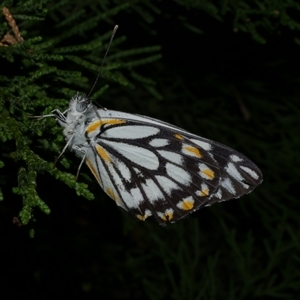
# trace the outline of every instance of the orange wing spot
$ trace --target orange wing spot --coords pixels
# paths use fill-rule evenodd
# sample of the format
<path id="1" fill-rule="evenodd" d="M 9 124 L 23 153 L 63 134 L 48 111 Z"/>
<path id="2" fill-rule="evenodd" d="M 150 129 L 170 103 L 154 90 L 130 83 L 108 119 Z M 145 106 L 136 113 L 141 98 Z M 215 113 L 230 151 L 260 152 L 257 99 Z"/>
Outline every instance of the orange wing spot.
<path id="1" fill-rule="evenodd" d="M 151 212 L 147 210 L 146 211 L 144 215 L 138 214 L 135 216 L 141 221 L 145 221 L 150 215 L 151 217 Z"/>
<path id="2" fill-rule="evenodd" d="M 106 188 L 105 191 L 109 197 L 113 199 L 116 203 L 119 206 L 125 209 L 125 207 L 123 203 L 111 188 Z"/>
<path id="3" fill-rule="evenodd" d="M 102 185 L 101 182 L 100 178 L 97 172 L 96 171 L 96 170 L 90 160 L 86 159 L 86 163 L 89 168 L 96 179 L 100 185 Z"/>
<path id="4" fill-rule="evenodd" d="M 194 199 L 191 197 L 187 197 L 189 198 L 186 198 L 181 201 L 177 204 L 177 207 L 181 209 L 186 211 L 189 210 L 193 209 L 194 205 Z"/>
<path id="5" fill-rule="evenodd" d="M 182 135 L 178 134 L 174 134 L 174 136 L 176 139 L 183 140 L 184 138 Z"/>
<path id="6" fill-rule="evenodd" d="M 105 191 L 109 196 L 110 197 L 114 200 L 116 199 L 116 196 L 112 189 L 108 188 L 106 188 Z"/>
<path id="7" fill-rule="evenodd" d="M 214 171 L 210 169 L 204 169 L 200 171 L 206 175 L 209 180 L 210 178 L 210 180 L 214 178 Z"/>
<path id="8" fill-rule="evenodd" d="M 102 146 L 98 145 L 96 145 L 96 148 L 97 152 L 102 159 L 107 163 L 110 163 L 111 159 L 108 153 Z"/>
<path id="9" fill-rule="evenodd" d="M 167 209 L 165 212 L 165 216 L 167 217 L 168 221 L 171 221 L 173 219 L 174 213 L 173 209 Z"/>
<path id="10" fill-rule="evenodd" d="M 208 189 L 204 189 L 200 191 L 199 192 L 200 196 L 208 196 L 209 194 L 209 190 Z"/>
<path id="11" fill-rule="evenodd" d="M 167 221 L 167 219 L 165 215 L 163 213 L 159 212 L 160 213 L 157 213 L 160 218 L 164 221 Z"/>
<path id="12" fill-rule="evenodd" d="M 105 191 L 108 195 L 110 197 L 111 197 L 114 201 L 119 202 L 119 198 L 118 197 L 114 192 L 112 189 L 108 188 L 106 188 Z"/>
<path id="13" fill-rule="evenodd" d="M 139 214 L 135 216 L 141 221 L 144 221 L 144 217 L 141 215 Z"/>
<path id="14" fill-rule="evenodd" d="M 95 121 L 87 126 L 86 131 L 86 132 L 91 133 L 98 130 L 101 126 L 105 124 L 114 125 L 126 123 L 126 121 L 125 120 L 115 119 L 99 119 Z"/>
<path id="15" fill-rule="evenodd" d="M 197 158 L 202 158 L 202 154 L 200 153 L 199 149 L 196 148 L 192 146 L 185 146 L 184 149 L 189 152 L 194 156 L 199 157 Z"/>
<path id="16" fill-rule="evenodd" d="M 194 200 L 184 200 L 183 203 L 183 210 L 191 210 L 194 206 Z"/>
<path id="17" fill-rule="evenodd" d="M 171 221 L 173 218 L 174 214 L 174 210 L 171 208 L 167 209 L 166 208 L 165 212 L 161 213 L 163 212 L 157 212 L 157 215 L 164 221 Z"/>

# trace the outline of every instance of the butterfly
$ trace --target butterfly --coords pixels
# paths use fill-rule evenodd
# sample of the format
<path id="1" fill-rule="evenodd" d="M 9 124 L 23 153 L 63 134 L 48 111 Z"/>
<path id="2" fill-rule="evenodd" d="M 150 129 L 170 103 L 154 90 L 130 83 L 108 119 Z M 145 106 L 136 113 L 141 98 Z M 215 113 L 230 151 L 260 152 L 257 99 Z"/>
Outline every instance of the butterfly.
<path id="1" fill-rule="evenodd" d="M 104 109 L 95 107 L 89 98 L 100 76 L 100 70 L 95 81 L 88 95 L 78 93 L 71 98 L 68 109 L 61 113 L 57 108 L 49 114 L 42 117 L 55 117 L 58 123 L 64 128 L 63 133 L 67 142 L 59 157 L 69 148 L 81 161 L 78 169 L 77 176 L 84 161 L 104 191 L 121 208 L 129 213 L 137 220 L 145 221 L 148 217 L 153 216 L 160 225 L 165 225 L 169 222 L 173 223 L 185 217 L 202 207 L 241 196 L 250 192 L 262 182 L 262 174 L 258 167 L 245 156 L 238 152 L 226 146 L 211 140 L 195 135 L 168 123 L 150 117 Z M 101 70 L 114 36 L 118 28 L 117 24 L 113 31 L 100 69 Z"/>
<path id="2" fill-rule="evenodd" d="M 160 225 L 175 222 L 204 206 L 209 206 L 214 203 L 236 198 L 249 193 L 262 182 L 262 174 L 258 167 L 244 155 L 222 144 L 196 135 L 168 123 L 150 117 L 111 110 L 96 107 L 86 95 L 78 93 L 71 98 L 68 109 L 64 112 L 55 109 L 51 114 L 63 128 L 63 133 L 67 142 L 63 152 L 68 148 L 76 154 L 81 160 L 80 167 L 85 162 L 103 190 L 118 206 L 132 215 L 135 219 L 143 221 L 152 215 Z"/>

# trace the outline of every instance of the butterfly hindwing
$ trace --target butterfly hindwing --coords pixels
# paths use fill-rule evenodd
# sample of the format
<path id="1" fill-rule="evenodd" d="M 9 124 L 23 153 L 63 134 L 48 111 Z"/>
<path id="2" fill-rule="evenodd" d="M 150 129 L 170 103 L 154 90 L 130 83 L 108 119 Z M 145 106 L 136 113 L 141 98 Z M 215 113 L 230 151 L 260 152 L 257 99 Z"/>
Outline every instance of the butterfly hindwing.
<path id="1" fill-rule="evenodd" d="M 97 110 L 99 117 L 86 127 L 86 134 L 92 153 L 86 157 L 93 156 L 87 164 L 106 193 L 121 207 L 138 219 L 143 220 L 152 215 L 162 225 L 168 221 L 174 222 L 205 205 L 238 197 L 251 191 L 261 180 L 261 174 L 259 170 L 249 159 L 232 149 L 221 144 L 201 138 L 169 124 L 147 117 L 112 111 Z"/>

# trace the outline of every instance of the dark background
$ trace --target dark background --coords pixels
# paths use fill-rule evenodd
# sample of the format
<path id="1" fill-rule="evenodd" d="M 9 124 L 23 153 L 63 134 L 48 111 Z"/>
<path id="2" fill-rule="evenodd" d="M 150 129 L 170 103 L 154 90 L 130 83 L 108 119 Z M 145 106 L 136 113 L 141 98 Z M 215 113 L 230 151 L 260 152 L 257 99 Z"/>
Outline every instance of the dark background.
<path id="1" fill-rule="evenodd" d="M 22 133 L 28 140 L 28 147 L 43 160 L 52 162 L 64 146 L 61 128 L 51 119 L 38 121 L 27 118 L 28 114 L 42 114 L 55 108 L 66 109 L 69 96 L 76 91 L 88 93 L 98 72 L 86 64 L 76 62 L 66 56 L 71 54 L 99 67 L 112 29 L 116 23 L 119 27 L 93 98 L 102 105 L 111 109 L 146 115 L 166 121 L 202 136 L 225 144 L 245 154 L 260 167 L 264 175 L 264 182 L 249 195 L 204 209 L 177 223 L 163 228 L 151 220 L 139 223 L 120 211 L 98 186 L 87 168 L 83 167 L 78 181 L 86 183 L 95 196 L 94 202 L 78 196 L 72 186 L 75 177 L 57 180 L 49 171 L 48 166 L 35 166 L 37 195 L 51 208 L 51 215 L 44 214 L 29 197 L 16 194 L 15 186 L 23 187 L 19 168 L 31 169 L 27 158 L 19 158 L 11 154 L 22 149 L 14 136 L 2 141 L 2 160 L 6 164 L 1 170 L 1 186 L 4 198 L 0 205 L 0 299 L 60 299 L 68 297 L 78 299 L 298 299 L 300 286 L 299 255 L 300 237 L 299 233 L 300 101 L 299 44 L 300 16 L 296 1 L 288 4 L 274 1 L 271 5 L 263 1 L 249 5 L 244 2 L 198 1 L 134 1 L 117 13 L 108 14 L 114 8 L 129 2 L 104 2 L 86 1 L 28 4 L 18 1 L 8 1 L 2 4 L 9 7 L 23 33 L 24 46 L 0 47 L 2 94 L 2 123 L 5 109 L 9 111 L 10 118 L 22 124 Z M 105 33 L 107 37 L 101 47 L 64 53 L 62 62 L 52 57 L 63 47 L 88 44 Z M 75 175 L 80 161 L 69 151 L 57 165 L 58 170 Z M 31 217 L 18 219 L 27 224 L 19 227 L 12 221 L 28 203 Z M 28 82 L 24 79 L 33 77 L 33 72 L 54 66 L 58 69 Z M 158 44 L 162 49 L 139 54 L 137 49 Z M 64 76 L 58 70 L 78 71 L 82 74 Z M 10 29 L 3 16 L 2 36 Z M 97 91 L 107 83 L 110 87 L 99 97 Z M 75 21 L 71 18 L 80 10 L 84 10 L 80 18 Z M 96 23 L 91 28 L 85 22 L 95 17 Z M 43 40 L 29 43 L 29 39 L 41 36 Z M 8 61 L 8 51 L 14 56 L 14 61 Z M 146 59 L 161 52 L 160 58 Z M 35 234 L 33 239 L 28 236 L 33 229 Z M 37 92 L 30 94 L 30 88 L 36 88 Z M 46 19 L 39 21 L 34 18 L 42 16 Z M 126 35 L 126 41 L 117 42 Z M 34 50 L 29 58 L 28 49 Z M 52 43 L 42 48 L 44 42 Z M 132 56 L 125 52 L 132 49 Z M 72 36 L 64 36 L 73 30 Z"/>

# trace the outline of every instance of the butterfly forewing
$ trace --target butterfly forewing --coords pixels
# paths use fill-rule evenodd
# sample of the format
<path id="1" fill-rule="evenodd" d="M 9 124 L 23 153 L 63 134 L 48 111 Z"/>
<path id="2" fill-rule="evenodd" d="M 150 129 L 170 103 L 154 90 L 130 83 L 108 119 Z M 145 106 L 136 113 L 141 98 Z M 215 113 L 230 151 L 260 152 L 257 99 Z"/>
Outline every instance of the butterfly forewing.
<path id="1" fill-rule="evenodd" d="M 168 221 L 175 222 L 203 206 L 237 197 L 250 192 L 262 181 L 262 175 L 256 165 L 243 155 L 221 144 L 196 136 L 170 124 L 148 117 L 101 109 L 95 113 L 95 118 L 86 127 L 85 136 L 89 145 L 86 162 L 102 188 L 118 205 L 138 219 L 143 220 L 153 215 L 162 226 Z"/>

